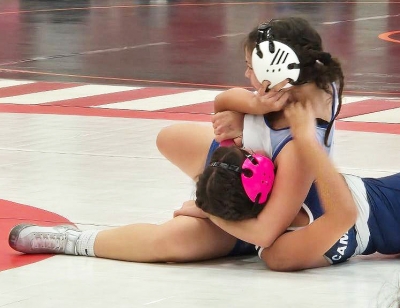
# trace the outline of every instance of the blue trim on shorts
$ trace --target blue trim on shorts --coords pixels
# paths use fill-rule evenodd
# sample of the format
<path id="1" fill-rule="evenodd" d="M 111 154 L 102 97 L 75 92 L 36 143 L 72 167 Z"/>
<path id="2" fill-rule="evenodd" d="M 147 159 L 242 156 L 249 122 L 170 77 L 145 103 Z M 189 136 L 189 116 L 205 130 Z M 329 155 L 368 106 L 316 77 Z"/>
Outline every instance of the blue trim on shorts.
<path id="1" fill-rule="evenodd" d="M 205 166 L 206 168 L 210 163 L 210 161 L 212 156 L 214 152 L 219 146 L 220 145 L 217 141 L 213 140 L 211 144 L 208 152 L 206 161 Z"/>
<path id="2" fill-rule="evenodd" d="M 257 249 L 256 251 L 255 245 L 243 241 L 239 239 L 237 239 L 237 241 L 234 247 L 229 253 L 227 256 L 231 256 L 250 255 L 256 255 L 257 253 Z"/>

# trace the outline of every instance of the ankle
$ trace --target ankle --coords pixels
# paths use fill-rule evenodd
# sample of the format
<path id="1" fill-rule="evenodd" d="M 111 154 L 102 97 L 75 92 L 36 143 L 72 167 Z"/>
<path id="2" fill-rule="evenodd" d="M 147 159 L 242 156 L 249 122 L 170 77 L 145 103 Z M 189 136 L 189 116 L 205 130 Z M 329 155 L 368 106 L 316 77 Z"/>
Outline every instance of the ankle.
<path id="1" fill-rule="evenodd" d="M 75 252 L 76 255 L 87 256 L 96 257 L 94 250 L 94 244 L 99 230 L 89 230 L 85 231 L 82 231 L 76 243 Z"/>

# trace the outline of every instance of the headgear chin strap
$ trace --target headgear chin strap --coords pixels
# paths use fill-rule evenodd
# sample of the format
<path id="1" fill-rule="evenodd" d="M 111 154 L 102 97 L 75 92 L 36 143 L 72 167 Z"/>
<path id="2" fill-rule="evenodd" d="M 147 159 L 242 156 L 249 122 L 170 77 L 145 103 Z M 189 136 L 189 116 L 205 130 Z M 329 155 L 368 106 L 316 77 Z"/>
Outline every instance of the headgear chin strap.
<path id="1" fill-rule="evenodd" d="M 243 187 L 247 195 L 251 201 L 261 204 L 266 202 L 272 188 L 275 176 L 274 171 L 274 165 L 271 159 L 265 156 L 257 154 L 252 155 L 248 154 L 241 167 L 220 162 L 213 162 L 209 165 L 213 167 L 218 167 L 233 171 L 240 173 Z"/>
<path id="2" fill-rule="evenodd" d="M 258 27 L 258 35 L 255 49 L 253 50 L 252 57 L 252 67 L 256 77 L 260 83 L 267 80 L 271 83 L 269 89 L 286 79 L 291 81 L 284 87 L 286 88 L 297 83 L 300 73 L 300 62 L 296 53 L 291 47 L 274 39 L 272 27 L 269 22 Z"/>

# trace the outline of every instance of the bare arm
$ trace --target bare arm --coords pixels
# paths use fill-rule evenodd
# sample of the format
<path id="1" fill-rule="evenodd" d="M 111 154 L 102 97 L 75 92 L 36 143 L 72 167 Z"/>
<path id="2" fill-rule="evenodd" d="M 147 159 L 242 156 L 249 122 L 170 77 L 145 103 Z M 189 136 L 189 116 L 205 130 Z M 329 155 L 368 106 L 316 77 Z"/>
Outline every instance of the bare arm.
<path id="1" fill-rule="evenodd" d="M 286 85 L 287 81 L 286 80 L 274 86 L 269 92 L 265 92 L 269 84 L 264 82 L 256 94 L 243 88 L 233 88 L 223 92 L 216 96 L 214 103 L 214 109 L 215 113 L 226 111 L 234 111 L 249 114 L 264 114 L 275 111 L 281 110 L 284 106 L 289 98 L 289 94 L 284 90 L 281 91 L 282 87 Z"/>
<path id="2" fill-rule="evenodd" d="M 324 253 L 330 249 L 339 238 L 353 226 L 357 218 L 357 208 L 345 180 L 337 171 L 325 152 L 315 137 L 315 125 L 311 110 L 308 105 L 304 108 L 298 103 L 286 112 L 290 122 L 295 144 L 301 154 L 302 160 L 315 175 L 317 188 L 325 213 L 311 224 L 301 230 L 287 233 L 278 238 L 271 247 L 265 249 L 262 254 L 262 258 L 271 269 L 285 271 L 296 270 L 329 265 L 323 257 Z"/>
<path id="3" fill-rule="evenodd" d="M 244 121 L 245 114 L 234 111 L 222 111 L 224 112 L 219 112 L 213 115 L 211 119 L 214 131 L 215 139 L 216 141 L 221 142 L 225 140 L 232 139 L 239 139 L 234 142 L 238 145 L 242 145 L 242 140 Z"/>
<path id="4" fill-rule="evenodd" d="M 262 247 L 268 247 L 285 231 L 299 211 L 304 201 L 314 179 L 314 175 L 310 169 L 305 167 L 301 160 L 297 149 L 292 142 L 289 142 L 282 150 L 277 159 L 278 166 L 272 192 L 264 208 L 257 218 L 240 221 L 228 221 L 211 215 L 210 219 L 222 229 L 236 237 Z"/>
<path id="5" fill-rule="evenodd" d="M 232 88 L 221 93 L 217 95 L 214 101 L 214 112 L 216 113 L 224 111 L 234 111 L 242 113 L 249 113 L 254 110 L 252 110 L 252 102 L 255 98 L 255 94 L 252 92 L 242 88 Z"/>
<path id="6" fill-rule="evenodd" d="M 277 85 L 267 92 L 265 92 L 269 85 L 268 81 L 263 83 L 256 93 L 247 90 L 242 88 L 232 88 L 217 95 L 214 101 L 214 109 L 215 113 L 212 117 L 212 121 L 214 130 L 215 138 L 218 142 L 228 139 L 240 138 L 243 130 L 243 122 L 244 114 L 256 114 L 260 115 L 280 110 L 284 107 L 289 97 L 289 95 L 283 87 L 288 83 L 287 79 Z M 235 142 L 237 144 L 241 144 L 241 139 Z"/>

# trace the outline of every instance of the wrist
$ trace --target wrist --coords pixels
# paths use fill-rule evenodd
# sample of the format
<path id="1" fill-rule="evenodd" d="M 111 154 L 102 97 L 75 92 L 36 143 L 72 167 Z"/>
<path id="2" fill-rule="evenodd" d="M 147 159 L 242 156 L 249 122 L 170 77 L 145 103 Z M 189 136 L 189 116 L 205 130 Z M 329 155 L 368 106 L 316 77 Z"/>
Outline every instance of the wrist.
<path id="1" fill-rule="evenodd" d="M 293 139 L 298 146 L 302 148 L 311 148 L 320 147 L 320 144 L 316 136 L 304 135 L 297 135 L 299 136 L 295 136 Z"/>
<path id="2" fill-rule="evenodd" d="M 250 113 L 256 115 L 262 115 L 266 113 L 268 113 L 268 111 L 266 112 L 263 110 L 262 110 L 261 106 L 262 102 L 260 101 L 259 96 L 258 94 L 255 94 L 252 99 L 250 103 L 250 107 L 251 111 Z"/>

